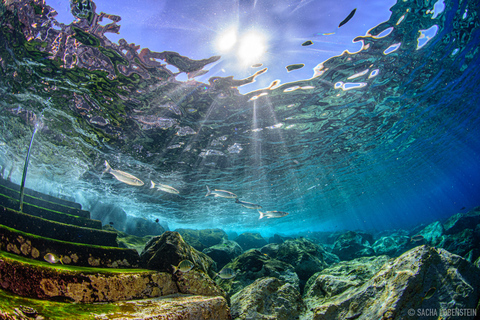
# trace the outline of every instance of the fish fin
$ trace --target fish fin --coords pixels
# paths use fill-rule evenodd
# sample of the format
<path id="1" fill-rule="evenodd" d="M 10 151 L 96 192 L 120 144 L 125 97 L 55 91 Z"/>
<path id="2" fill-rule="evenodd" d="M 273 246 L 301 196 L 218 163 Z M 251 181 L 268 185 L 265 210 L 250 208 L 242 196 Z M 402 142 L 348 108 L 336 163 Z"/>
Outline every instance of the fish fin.
<path id="1" fill-rule="evenodd" d="M 178 270 L 176 266 L 172 265 L 171 265 L 174 271 L 173 272 L 174 275 L 177 271 Z"/>
<path id="2" fill-rule="evenodd" d="M 155 188 L 155 184 L 151 179 L 151 184 L 150 189 Z"/>
<path id="3" fill-rule="evenodd" d="M 207 194 L 204 196 L 206 197 L 210 195 L 211 193 L 211 192 L 208 186 L 206 186 L 207 190 Z"/>
<path id="4" fill-rule="evenodd" d="M 107 161 L 106 159 L 104 164 L 106 167 L 102 173 L 110 172 L 111 168 L 111 167 Z"/>
<path id="5" fill-rule="evenodd" d="M 264 213 L 258 210 L 258 211 L 260 215 L 259 219 L 262 219 L 264 217 Z"/>

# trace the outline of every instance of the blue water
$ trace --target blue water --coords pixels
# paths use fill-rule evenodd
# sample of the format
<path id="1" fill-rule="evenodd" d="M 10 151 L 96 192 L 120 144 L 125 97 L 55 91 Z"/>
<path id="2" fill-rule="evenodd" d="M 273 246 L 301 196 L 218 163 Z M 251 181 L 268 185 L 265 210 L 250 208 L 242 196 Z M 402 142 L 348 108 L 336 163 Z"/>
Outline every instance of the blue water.
<path id="1" fill-rule="evenodd" d="M 249 76 L 267 66 L 271 70 L 258 76 L 254 84 L 238 87 L 228 76 L 238 80 L 247 76 L 217 71 L 232 64 L 227 55 L 206 65 L 210 72 L 188 80 L 185 72 L 175 75 L 140 60 L 140 50 L 127 54 L 127 47 L 111 45 L 102 34 L 97 34 L 85 23 L 84 28 L 92 43 L 65 42 L 66 49 L 55 45 L 55 36 L 63 27 L 38 27 L 40 33 L 18 27 L 16 35 L 8 26 L 12 18 L 2 4 L 0 104 L 0 163 L 3 176 L 20 183 L 27 146 L 35 123 L 42 120 L 44 127 L 36 134 L 26 187 L 77 201 L 93 213 L 100 202 L 114 205 L 128 215 L 160 220 L 171 228 L 221 228 L 229 232 L 257 231 L 266 237 L 274 233 L 290 234 L 309 231 L 374 230 L 405 228 L 442 219 L 480 205 L 480 173 L 479 6 L 476 1 L 429 2 L 424 5 L 400 2 L 381 15 L 384 22 L 363 20 L 369 29 L 367 36 L 362 30 L 349 39 L 360 51 L 340 55 L 342 50 L 314 55 L 299 45 L 311 38 L 321 51 L 321 41 L 343 41 L 337 19 L 332 21 L 332 28 L 338 35 L 316 36 L 308 29 L 302 37 L 295 38 L 298 63 L 305 63 L 308 75 L 293 83 L 286 75 L 278 87 L 264 89 L 276 78 L 275 65 L 284 67 L 294 62 L 282 57 L 283 47 L 276 47 L 275 59 L 256 69 L 246 69 Z M 235 192 L 241 200 L 261 204 L 264 210 L 288 211 L 287 217 L 260 220 L 257 211 L 241 207 L 230 199 L 206 197 L 206 186 Z M 115 168 L 134 175 L 146 183 L 143 187 L 129 186 L 102 172 L 105 159 Z M 174 50 L 193 59 L 208 59 L 207 51 L 194 55 L 187 43 L 179 42 L 185 49 L 149 47 L 152 51 Z M 179 189 L 179 196 L 149 189 L 150 179 Z M 135 32 L 127 32 L 126 42 L 140 44 L 143 38 L 133 39 Z M 74 38 L 81 42 L 80 31 L 75 31 Z M 30 41 L 17 40 L 32 33 Z M 106 11 L 98 2 L 96 12 Z M 68 19 L 63 17 L 65 35 Z M 121 65 L 135 68 L 125 72 Z M 90 61 L 107 61 L 103 66 Z M 20 15 L 20 20 L 36 19 Z M 86 49 L 96 53 L 88 57 Z"/>

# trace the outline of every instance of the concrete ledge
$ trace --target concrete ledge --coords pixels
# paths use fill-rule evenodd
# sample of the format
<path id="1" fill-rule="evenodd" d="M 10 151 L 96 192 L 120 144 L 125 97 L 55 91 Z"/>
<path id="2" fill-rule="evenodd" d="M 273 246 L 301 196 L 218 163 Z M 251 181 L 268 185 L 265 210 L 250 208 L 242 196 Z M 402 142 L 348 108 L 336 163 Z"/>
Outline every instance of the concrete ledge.
<path id="1" fill-rule="evenodd" d="M 92 245 L 57 240 L 20 231 L 6 226 L 0 225 L 0 250 L 5 251 L 43 262 L 45 254 L 52 253 L 62 258 L 63 264 L 70 265 L 90 267 L 111 268 L 138 268 L 140 263 L 138 252 L 134 249 Z"/>
<path id="2" fill-rule="evenodd" d="M 65 241 L 98 245 L 109 246 L 113 247 L 118 246 L 116 239 L 117 234 L 113 232 L 96 229 L 81 227 L 49 220 L 23 213 L 7 208 L 0 206 L 0 224 L 25 232 Z"/>

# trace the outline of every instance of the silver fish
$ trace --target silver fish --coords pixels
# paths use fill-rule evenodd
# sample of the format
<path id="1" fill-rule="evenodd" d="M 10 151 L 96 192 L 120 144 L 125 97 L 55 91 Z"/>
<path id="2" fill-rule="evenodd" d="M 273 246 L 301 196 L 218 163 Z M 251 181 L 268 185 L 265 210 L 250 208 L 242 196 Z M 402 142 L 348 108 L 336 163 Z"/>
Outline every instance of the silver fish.
<path id="1" fill-rule="evenodd" d="M 237 198 L 235 202 L 242 205 L 243 207 L 251 209 L 260 209 L 263 207 L 260 205 L 248 202 L 238 200 Z"/>
<path id="2" fill-rule="evenodd" d="M 162 184 L 155 184 L 152 180 L 151 183 L 150 189 L 155 188 L 162 191 L 173 194 L 179 194 L 179 191 L 176 189 L 170 186 Z"/>
<path id="3" fill-rule="evenodd" d="M 235 277 L 236 275 L 234 271 L 230 268 L 223 268 L 220 272 L 215 275 L 219 277 L 222 279 L 231 279 Z"/>
<path id="4" fill-rule="evenodd" d="M 214 189 L 214 191 L 211 191 L 208 186 L 206 186 L 207 190 L 207 194 L 204 196 L 206 197 L 212 194 L 216 196 L 214 197 L 221 197 L 225 198 L 234 199 L 239 198 L 233 193 L 228 191 L 222 190 Z"/>
<path id="5" fill-rule="evenodd" d="M 112 169 L 107 161 L 105 161 L 105 164 L 106 168 L 103 172 L 103 173 L 107 172 L 111 174 L 118 180 L 129 185 L 136 186 L 140 186 L 144 185 L 144 182 L 132 175 L 128 173 L 118 170 Z"/>
<path id="6" fill-rule="evenodd" d="M 185 273 L 191 270 L 194 266 L 194 265 L 191 261 L 187 260 L 184 260 L 180 262 L 178 266 L 173 266 L 172 264 L 172 267 L 174 271 L 173 273 L 175 273 L 179 270 L 183 273 Z"/>
<path id="7" fill-rule="evenodd" d="M 270 211 L 262 212 L 258 210 L 258 211 L 260 215 L 259 219 L 261 219 L 265 217 L 270 218 L 278 218 L 283 217 L 289 214 L 290 213 L 279 211 Z"/>
<path id="8" fill-rule="evenodd" d="M 44 260 L 52 264 L 55 264 L 59 262 L 63 264 L 63 263 L 62 259 L 51 253 L 48 253 L 44 255 Z"/>

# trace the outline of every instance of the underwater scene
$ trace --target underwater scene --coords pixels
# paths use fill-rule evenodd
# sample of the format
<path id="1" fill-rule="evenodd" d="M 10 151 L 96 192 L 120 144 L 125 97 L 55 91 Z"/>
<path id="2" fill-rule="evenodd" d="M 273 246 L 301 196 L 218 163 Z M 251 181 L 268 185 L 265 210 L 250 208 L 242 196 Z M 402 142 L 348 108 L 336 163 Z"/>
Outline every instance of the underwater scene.
<path id="1" fill-rule="evenodd" d="M 85 0 L 1 0 L 0 9 L 0 319 L 282 319 L 480 319 L 480 3 L 475 0 L 336 0 L 129 1 Z"/>

